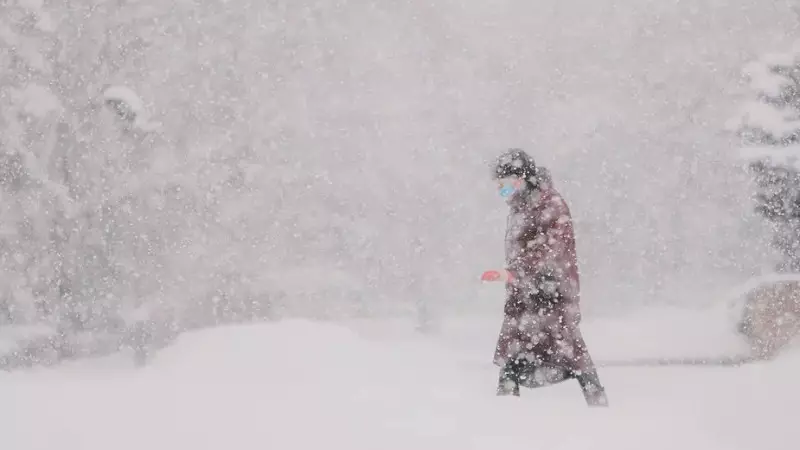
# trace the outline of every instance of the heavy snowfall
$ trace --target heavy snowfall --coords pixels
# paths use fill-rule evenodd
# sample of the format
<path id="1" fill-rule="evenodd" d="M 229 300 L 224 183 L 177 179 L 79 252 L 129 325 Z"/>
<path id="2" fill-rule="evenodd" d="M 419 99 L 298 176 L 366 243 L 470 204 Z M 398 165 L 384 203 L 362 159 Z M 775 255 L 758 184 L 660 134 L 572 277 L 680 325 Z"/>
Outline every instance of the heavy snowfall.
<path id="1" fill-rule="evenodd" d="M 800 360 L 800 20 L 797 0 L 598 0 L 331 2 L 303 0 L 111 1 L 11 0 L 0 2 L 0 448 L 10 450 L 315 449 L 339 446 L 350 449 L 615 449 L 789 450 L 797 448 Z M 508 208 L 491 176 L 495 159 L 508 148 L 522 148 L 548 171 L 572 213 L 581 283 L 581 328 L 608 396 L 609 408 L 588 408 L 574 379 L 504 397 L 497 395 L 498 369 L 492 360 L 507 298 L 502 284 L 481 282 L 482 272 L 503 267 Z"/>

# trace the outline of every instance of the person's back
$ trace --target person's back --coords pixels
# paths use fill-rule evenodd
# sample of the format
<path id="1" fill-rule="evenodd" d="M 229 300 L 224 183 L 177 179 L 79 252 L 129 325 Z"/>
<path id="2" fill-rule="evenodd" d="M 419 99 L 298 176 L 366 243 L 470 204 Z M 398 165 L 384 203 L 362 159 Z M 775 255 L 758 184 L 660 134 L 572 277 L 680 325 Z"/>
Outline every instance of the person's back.
<path id="1" fill-rule="evenodd" d="M 527 274 L 527 279 L 519 278 L 523 283 L 532 282 L 528 289 L 536 289 L 535 278 L 547 273 L 557 281 L 563 303 L 569 303 L 577 307 L 580 302 L 580 282 L 575 238 L 571 213 L 566 202 L 554 186 L 548 170 L 537 166 L 534 184 L 510 197 L 508 202 L 510 207 L 508 221 L 509 225 L 506 235 L 506 263 L 509 270 Z"/>

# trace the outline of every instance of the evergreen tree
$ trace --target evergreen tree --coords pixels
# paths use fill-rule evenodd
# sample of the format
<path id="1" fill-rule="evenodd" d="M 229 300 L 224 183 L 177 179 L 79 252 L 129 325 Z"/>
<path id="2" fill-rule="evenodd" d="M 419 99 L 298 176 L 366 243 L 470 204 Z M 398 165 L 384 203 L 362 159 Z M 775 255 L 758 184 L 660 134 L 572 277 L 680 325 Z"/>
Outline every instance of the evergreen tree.
<path id="1" fill-rule="evenodd" d="M 743 143 L 742 154 L 748 163 L 757 189 L 755 197 L 756 212 L 765 218 L 771 227 L 771 242 L 782 258 L 775 269 L 780 272 L 800 272 L 800 46 L 790 53 L 768 55 L 747 65 L 745 72 L 755 98 L 743 106 L 739 115 L 734 118 L 729 125 L 736 130 Z"/>

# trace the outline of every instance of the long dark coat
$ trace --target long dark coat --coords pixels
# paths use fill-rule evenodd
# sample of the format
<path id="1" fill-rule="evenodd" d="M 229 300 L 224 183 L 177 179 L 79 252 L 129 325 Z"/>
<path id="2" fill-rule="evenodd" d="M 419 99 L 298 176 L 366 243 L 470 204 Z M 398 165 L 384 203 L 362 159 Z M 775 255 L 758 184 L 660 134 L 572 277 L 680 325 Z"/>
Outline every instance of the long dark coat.
<path id="1" fill-rule="evenodd" d="M 504 309 L 504 317 L 494 356 L 494 363 L 502 367 L 510 359 L 525 359 L 541 364 L 553 364 L 577 371 L 589 370 L 593 365 L 580 331 L 580 285 L 573 225 L 569 208 L 545 171 L 537 188 L 518 191 L 509 201 L 510 208 L 506 238 L 506 264 L 512 278 L 506 285 L 507 298 Z"/>

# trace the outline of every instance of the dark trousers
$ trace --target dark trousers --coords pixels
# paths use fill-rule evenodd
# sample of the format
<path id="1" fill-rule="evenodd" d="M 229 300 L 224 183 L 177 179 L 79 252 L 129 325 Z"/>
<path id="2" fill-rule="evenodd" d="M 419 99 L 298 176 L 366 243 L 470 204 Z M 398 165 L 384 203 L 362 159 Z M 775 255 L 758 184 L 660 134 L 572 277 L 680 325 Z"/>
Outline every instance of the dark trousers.
<path id="1" fill-rule="evenodd" d="M 573 378 L 577 380 L 588 406 L 608 406 L 605 390 L 600 382 L 597 372 L 594 367 L 587 371 L 577 372 L 565 367 L 556 366 L 538 365 L 523 359 L 510 359 L 500 371 L 497 390 L 497 395 L 507 395 L 520 396 L 520 387 L 536 388 L 547 386 Z"/>

